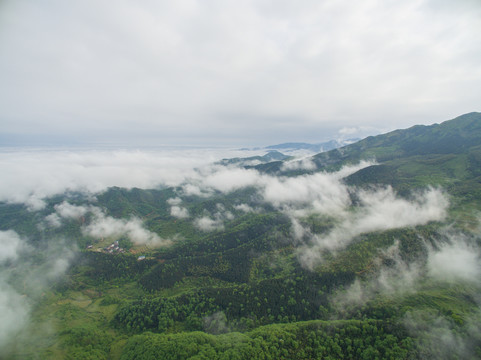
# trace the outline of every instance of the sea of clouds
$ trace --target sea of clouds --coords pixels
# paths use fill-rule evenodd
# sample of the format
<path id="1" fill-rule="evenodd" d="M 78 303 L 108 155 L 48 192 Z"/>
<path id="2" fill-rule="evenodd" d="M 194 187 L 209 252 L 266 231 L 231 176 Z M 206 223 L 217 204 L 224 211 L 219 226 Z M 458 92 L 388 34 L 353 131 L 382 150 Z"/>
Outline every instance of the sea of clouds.
<path id="1" fill-rule="evenodd" d="M 20 150 L 4 149 L 0 151 L 0 165 L 4 172 L 0 180 L 0 203 L 23 204 L 33 213 L 44 210 L 48 197 L 69 192 L 82 192 L 91 199 L 90 205 L 75 205 L 66 200 L 56 205 L 51 213 L 43 217 L 39 226 L 61 227 L 66 221 L 89 215 L 89 221 L 81 226 L 82 234 L 99 238 L 117 238 L 124 236 L 139 245 L 163 246 L 171 243 L 173 239 L 164 239 L 147 229 L 141 219 L 134 217 L 118 219 L 108 215 L 103 209 L 95 205 L 95 195 L 113 186 L 145 189 L 175 187 L 176 195 L 165 202 L 173 217 L 189 221 L 200 230 L 206 232 L 220 230 L 239 213 L 260 212 L 265 204 L 287 215 L 292 223 L 290 241 L 297 245 L 297 256 L 302 265 L 311 269 L 322 263 L 325 250 L 335 254 L 345 248 L 362 233 L 414 226 L 445 220 L 450 204 L 448 195 L 441 188 L 429 187 L 402 197 L 390 186 L 359 189 L 345 184 L 344 178 L 366 167 L 376 166 L 376 162 L 366 161 L 344 167 L 335 173 L 313 172 L 315 165 L 308 157 L 290 160 L 280 170 L 307 170 L 306 174 L 292 177 L 262 173 L 255 169 L 215 164 L 221 159 L 265 154 L 262 150 L 190 149 L 134 150 Z M 52 245 L 51 258 L 39 265 L 43 270 L 40 276 L 34 276 L 29 269 L 29 256 L 34 251 L 27 240 L 11 229 L 0 232 L 0 317 L 0 346 L 27 323 L 33 303 L 43 289 L 65 273 L 75 249 L 61 242 Z M 364 303 L 380 292 L 402 293 L 416 290 L 421 276 L 427 276 L 436 281 L 472 281 L 481 275 L 478 246 L 459 235 L 430 248 L 427 262 L 421 265 L 404 263 L 399 256 L 397 245 L 387 250 L 395 265 L 389 268 L 381 268 L 375 277 L 368 282 L 355 281 L 335 302 L 348 308 Z M 187 195 L 207 198 L 215 194 L 226 194 L 245 188 L 255 189 L 255 202 L 236 203 L 230 208 L 219 203 L 208 211 L 195 215 L 191 214 L 184 199 Z M 311 215 L 332 219 L 333 226 L 322 234 L 314 233 L 301 221 Z M 14 285 L 18 278 L 35 280 L 29 291 Z"/>

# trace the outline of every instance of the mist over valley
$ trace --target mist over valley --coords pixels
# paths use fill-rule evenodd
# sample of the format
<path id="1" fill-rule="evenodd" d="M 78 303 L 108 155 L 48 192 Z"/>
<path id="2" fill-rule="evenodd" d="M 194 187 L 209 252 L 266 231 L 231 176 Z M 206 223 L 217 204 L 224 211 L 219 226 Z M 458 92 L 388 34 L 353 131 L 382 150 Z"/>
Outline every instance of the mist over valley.
<path id="1" fill-rule="evenodd" d="M 368 138 L 322 153 L 282 153 L 282 149 L 67 150 L 6 149 L 0 152 L 0 163 L 5 172 L 0 181 L 0 303 L 1 311 L 0 340 L 2 358 L 108 358 L 129 359 L 138 356 L 206 356 L 212 358 L 255 358 L 259 347 L 272 346 L 261 353 L 282 358 L 307 358 L 336 355 L 340 358 L 478 358 L 481 341 L 479 328 L 481 292 L 480 205 L 481 114 L 471 113 L 440 124 L 414 127 Z"/>
<path id="2" fill-rule="evenodd" d="M 481 92 L 481 2 L 477 0 L 359 0 L 129 1 L 0 0 L 0 360 L 69 359 L 81 360 L 233 359 L 481 359 L 481 118 L 478 99 Z"/>

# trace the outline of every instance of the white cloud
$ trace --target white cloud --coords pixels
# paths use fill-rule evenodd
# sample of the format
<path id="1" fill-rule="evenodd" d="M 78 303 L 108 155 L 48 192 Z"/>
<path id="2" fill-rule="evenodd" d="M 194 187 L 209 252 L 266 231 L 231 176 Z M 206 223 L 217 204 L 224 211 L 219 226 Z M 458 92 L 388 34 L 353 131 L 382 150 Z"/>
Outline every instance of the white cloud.
<path id="1" fill-rule="evenodd" d="M 234 209 L 240 211 L 247 213 L 254 212 L 258 211 L 247 204 L 237 204 L 239 205 L 234 205 Z"/>
<path id="2" fill-rule="evenodd" d="M 155 188 L 162 185 L 167 186 L 177 186 L 185 182 L 186 178 L 194 178 L 199 175 L 194 168 L 199 168 L 228 156 L 248 156 L 257 152 L 241 151 L 225 149 L 183 149 L 179 150 L 166 149 L 153 151 L 120 150 L 88 151 L 84 150 L 70 151 L 53 151 L 49 150 L 27 151 L 0 151 L 0 166 L 3 171 L 3 175 L 0 179 L 0 201 L 27 204 L 31 210 L 39 210 L 45 206 L 44 198 L 69 191 L 80 191 L 90 193 L 97 193 L 103 191 L 112 186 L 117 186 L 127 188 L 137 187 L 142 188 Z M 195 185 L 186 185 L 187 193 L 200 194 L 200 190 L 195 191 Z"/>
<path id="3" fill-rule="evenodd" d="M 189 217 L 189 213 L 187 209 L 182 207 L 176 206 L 172 206 L 170 211 L 171 215 L 175 217 L 180 219 L 184 219 Z"/>
<path id="4" fill-rule="evenodd" d="M 189 213 L 187 209 L 183 207 L 179 206 L 182 202 L 182 199 L 181 199 L 177 197 L 175 198 L 171 198 L 167 200 L 167 203 L 172 206 L 170 212 L 172 216 L 173 216 L 180 219 L 184 219 L 189 217 Z"/>
<path id="5" fill-rule="evenodd" d="M 364 161 L 356 165 L 350 166 L 346 166 L 336 172 L 328 173 L 321 172 L 310 175 L 306 175 L 295 177 L 262 177 L 260 182 L 262 183 L 261 192 L 264 200 L 279 208 L 300 216 L 310 212 L 331 216 L 339 216 L 343 214 L 351 204 L 349 189 L 342 181 L 343 178 L 365 167 L 372 165 L 373 163 Z"/>
<path id="6" fill-rule="evenodd" d="M 25 248 L 24 242 L 16 232 L 12 230 L 5 231 L 0 231 L 0 264 L 5 261 L 12 260 L 16 260 L 19 255 L 20 251 Z"/>
<path id="7" fill-rule="evenodd" d="M 30 316 L 33 306 L 47 287 L 64 275 L 73 258 L 73 251 L 63 243 L 56 241 L 50 241 L 45 245 L 48 245 L 48 253 L 38 253 L 34 246 L 29 244 L 27 239 L 21 237 L 13 230 L 0 231 L 0 357 L 6 356 L 11 341 L 16 340 L 23 335 L 24 331 L 30 320 Z M 14 265 L 14 272 L 10 266 L 3 266 L 5 261 L 12 261 Z"/>
<path id="8" fill-rule="evenodd" d="M 205 215 L 201 217 L 194 220 L 194 225 L 198 228 L 203 231 L 224 230 L 224 222 L 228 220 L 234 220 L 234 215 L 224 207 L 225 206 L 219 203 L 216 206 L 217 211 L 212 215 L 205 211 L 204 212 Z"/>
<path id="9" fill-rule="evenodd" d="M 254 186 L 258 184 L 260 177 L 258 171 L 240 168 L 233 168 L 219 167 L 213 169 L 203 180 L 202 185 L 225 193 L 229 192 L 250 186 Z"/>
<path id="10" fill-rule="evenodd" d="M 84 234 L 90 236 L 97 238 L 108 238 L 106 237 L 118 238 L 122 236 L 127 236 L 134 244 L 141 245 L 159 246 L 169 244 L 170 240 L 160 238 L 158 235 L 146 229 L 141 219 L 134 217 L 127 219 L 118 219 L 106 215 L 103 210 L 98 207 L 92 205 L 84 206 L 73 205 L 65 201 L 54 207 L 56 212 L 46 216 L 46 220 L 51 226 L 58 227 L 62 225 L 61 218 L 72 219 L 77 219 L 87 214 L 91 214 L 92 216 L 88 223 L 82 225 L 81 229 Z M 175 199 L 170 202 L 176 202 Z"/>
<path id="11" fill-rule="evenodd" d="M 284 162 L 282 165 L 282 169 L 283 171 L 292 170 L 314 170 L 317 168 L 316 164 L 312 161 L 312 157 L 307 157 L 300 159 L 296 159 Z"/>
<path id="12" fill-rule="evenodd" d="M 251 169 L 220 167 L 215 166 L 203 168 L 187 179 L 183 186 L 184 193 L 202 195 L 211 194 L 217 190 L 226 193 L 246 187 L 254 187 L 264 202 L 271 204 L 292 217 L 294 241 L 303 241 L 307 244 L 300 250 L 300 259 L 306 266 L 314 266 L 319 260 L 323 250 L 337 251 L 345 247 L 357 236 L 366 232 L 421 225 L 433 221 L 439 221 L 445 218 L 449 202 L 442 190 L 431 188 L 418 193 L 413 193 L 409 199 L 398 196 L 391 187 L 380 187 L 369 190 L 359 190 L 348 186 L 342 181 L 345 177 L 375 163 L 371 161 L 363 161 L 356 165 L 346 166 L 333 173 L 320 172 L 313 174 L 294 177 L 270 176 Z M 327 216 L 336 220 L 336 226 L 329 232 L 321 236 L 304 229 L 297 219 L 310 214 Z M 229 219 L 229 213 L 222 209 L 212 217 L 206 215 L 195 221 L 196 226 L 206 231 L 222 228 L 224 220 Z M 351 197 L 354 193 L 358 203 L 353 204 Z"/>
<path id="13" fill-rule="evenodd" d="M 81 206 L 73 205 L 65 201 L 60 204 L 54 205 L 55 212 L 45 217 L 45 220 L 50 227 L 58 228 L 62 226 L 62 219 L 79 219 L 92 209 L 90 206 Z"/>
<path id="14" fill-rule="evenodd" d="M 415 194 L 413 199 L 409 200 L 398 197 L 391 187 L 366 191 L 360 191 L 358 195 L 360 200 L 360 205 L 350 212 L 346 211 L 334 215 L 340 216 L 341 220 L 327 235 L 311 235 L 309 244 L 300 249 L 299 257 L 302 263 L 309 267 L 313 267 L 321 261 L 321 254 L 323 250 L 337 251 L 344 248 L 358 235 L 368 232 L 421 225 L 433 221 L 442 221 L 446 216 L 449 203 L 442 191 L 435 189 L 429 189 L 423 192 Z"/>
<path id="15" fill-rule="evenodd" d="M 317 211 L 321 213 L 339 212 L 349 204 L 349 195 L 346 187 L 340 184 L 338 180 L 327 174 L 319 173 L 317 174 L 292 178 L 269 178 L 262 192 L 264 200 L 271 203 L 276 207 L 291 206 L 295 208 L 302 208 L 311 206 Z"/>
<path id="16" fill-rule="evenodd" d="M 403 319 L 403 325 L 411 336 L 417 339 L 425 357 L 442 360 L 455 358 L 464 359 L 469 359 L 476 358 L 478 350 L 477 344 L 481 341 L 480 328 L 481 313 L 478 308 L 478 311 L 470 316 L 465 323 L 461 325 L 453 323 L 452 319 L 440 315 L 438 311 L 429 311 L 415 310 L 406 313 Z"/>
<path id="17" fill-rule="evenodd" d="M 407 264 L 398 260 L 392 268 L 380 268 L 378 273 L 364 281 L 362 281 L 358 278 L 344 290 L 337 292 L 332 296 L 331 301 L 334 308 L 341 313 L 347 313 L 364 305 L 378 296 L 386 296 L 399 298 L 408 294 L 415 293 L 419 287 L 419 280 L 422 275 L 418 264 Z"/>
<path id="18" fill-rule="evenodd" d="M 94 215 L 93 221 L 81 228 L 84 234 L 97 238 L 112 237 L 116 238 L 126 235 L 134 244 L 141 245 L 159 246 L 169 244 L 170 240 L 162 239 L 156 234 L 144 228 L 143 223 L 140 219 L 136 218 L 124 219 L 117 219 L 106 215 L 99 209 L 91 206 L 90 210 Z"/>
<path id="19" fill-rule="evenodd" d="M 297 218 L 313 213 L 337 219 L 337 226 L 329 233 L 322 236 L 304 233 L 310 239 L 302 257 L 306 262 L 317 261 L 321 249 L 335 250 L 343 247 L 354 237 L 363 232 L 423 224 L 430 221 L 443 219 L 449 202 L 440 190 L 433 189 L 413 195 L 414 200 L 401 199 L 389 188 L 360 192 L 343 184 L 342 178 L 374 163 L 366 162 L 344 167 L 335 173 L 319 173 L 294 177 L 278 177 L 262 174 L 252 169 L 208 165 L 207 160 L 225 158 L 226 154 L 218 150 L 192 151 L 194 150 L 149 152 L 133 151 L 91 151 L 67 152 L 63 151 L 17 152 L 0 152 L 0 159 L 6 175 L 0 178 L 0 200 L 16 202 L 29 202 L 32 198 L 39 199 L 66 191 L 84 191 L 94 193 L 115 185 L 127 187 L 153 188 L 162 184 L 182 187 L 181 195 L 209 196 L 217 191 L 226 193 L 247 187 L 252 187 L 257 190 L 260 200 L 273 205 L 293 218 Z M 164 241 L 142 227 L 140 219 L 121 220 L 108 217 L 98 210 L 93 221 L 83 230 L 88 234 L 99 237 L 128 235 L 136 243 L 160 243 Z M 56 213 L 48 216 L 47 220 L 51 226 L 59 226 L 61 218 L 77 218 L 89 211 L 93 211 L 91 207 L 75 206 L 65 202 L 56 206 Z M 205 215 L 195 221 L 196 226 L 204 230 L 221 229 L 225 220 L 233 219 L 233 213 L 219 208 L 217 213 Z M 188 217 L 188 211 L 180 205 L 180 200 L 175 198 L 168 200 L 173 217 Z M 360 203 L 351 211 L 351 191 L 356 191 Z M 237 155 L 246 153 L 231 151 Z"/>
<path id="20" fill-rule="evenodd" d="M 173 206 L 176 205 L 180 205 L 182 203 L 182 199 L 178 197 L 174 198 L 171 198 L 167 200 L 167 202 L 168 204 Z"/>
<path id="21" fill-rule="evenodd" d="M 182 191 L 183 195 L 190 196 L 208 197 L 209 196 L 213 194 L 210 191 L 202 190 L 199 186 L 189 183 L 185 183 L 187 184 L 182 185 Z"/>
<path id="22" fill-rule="evenodd" d="M 30 211 L 37 211 L 43 209 L 46 205 L 46 204 L 42 197 L 45 196 L 42 194 L 32 194 L 25 200 L 25 204 Z"/>
<path id="23" fill-rule="evenodd" d="M 224 225 L 222 219 L 217 218 L 215 219 L 211 219 L 211 218 L 207 216 L 203 216 L 203 217 L 195 219 L 194 221 L 194 225 L 198 228 L 203 231 L 209 231 L 220 230 L 224 229 Z"/>
<path id="24" fill-rule="evenodd" d="M 234 216 L 230 211 L 226 210 L 225 206 L 223 204 L 219 203 L 217 203 L 216 205 L 217 213 L 214 215 L 218 218 L 224 218 L 230 220 L 234 219 Z"/>
<path id="25" fill-rule="evenodd" d="M 481 276 L 481 260 L 479 248 L 473 246 L 466 243 L 463 238 L 457 237 L 452 237 L 451 243 L 441 244 L 438 250 L 430 249 L 427 266 L 429 275 L 433 278 L 440 281 L 456 282 L 463 281 L 478 282 Z"/>
<path id="26" fill-rule="evenodd" d="M 56 228 L 57 228 L 61 227 L 62 223 L 62 221 L 60 217 L 55 213 L 53 213 L 45 217 L 45 219 L 48 225 L 53 227 Z"/>
<path id="27" fill-rule="evenodd" d="M 182 186 L 183 194 L 188 195 L 207 196 L 216 191 L 227 193 L 247 187 L 255 187 L 264 201 L 282 209 L 288 208 L 298 210 L 312 210 L 322 213 L 337 213 L 349 206 L 350 202 L 348 187 L 341 182 L 342 178 L 374 163 L 364 161 L 357 165 L 343 167 L 340 171 L 332 173 L 320 173 L 295 177 L 279 177 L 262 174 L 255 170 L 231 167 L 223 167 L 215 166 L 203 168 L 187 179 Z"/>
<path id="28" fill-rule="evenodd" d="M 5 201 L 28 202 L 65 191 L 86 191 L 90 193 L 101 191 L 112 185 L 129 187 L 152 188 L 162 184 L 182 187 L 181 195 L 209 196 L 217 191 L 226 193 L 248 187 L 256 189 L 260 200 L 273 205 L 294 219 L 311 214 L 326 216 L 336 219 L 336 226 L 328 233 L 321 236 L 305 231 L 295 231 L 303 234 L 303 241 L 308 241 L 301 251 L 300 257 L 305 264 L 312 266 L 320 260 L 320 254 L 324 249 L 335 251 L 344 247 L 356 236 L 364 232 L 419 225 L 444 218 L 449 202 L 440 190 L 432 189 L 413 195 L 411 200 L 400 198 L 390 187 L 359 191 L 343 183 L 342 178 L 374 163 L 366 162 L 344 167 L 335 173 L 319 173 L 294 177 L 278 177 L 262 174 L 252 169 L 208 165 L 207 160 L 225 158 L 226 154 L 220 151 L 187 151 L 154 151 L 150 152 L 126 151 L 33 152 L 0 152 L 0 159 L 6 175 L 0 178 L 0 199 Z M 84 228 L 85 234 L 100 237 L 128 235 L 135 243 L 161 243 L 165 241 L 144 228 L 140 219 L 121 220 L 108 217 L 99 210 L 93 211 L 91 207 L 75 206 L 65 202 L 56 206 L 56 213 L 48 216 L 47 220 L 51 226 L 59 226 L 61 218 L 77 218 L 84 215 L 87 210 L 95 213 L 94 221 Z M 233 214 L 225 209 L 219 209 L 213 214 L 207 214 L 194 221 L 197 227 L 206 231 L 222 228 L 224 221 L 233 219 Z M 181 206 L 180 198 L 168 199 L 172 216 L 184 218 L 189 215 L 187 209 Z M 351 192 L 355 193 L 360 202 L 352 209 Z M 238 155 L 245 152 L 229 152 Z"/>
<path id="29" fill-rule="evenodd" d="M 399 298 L 407 294 L 411 294 L 417 291 L 419 287 L 419 280 L 423 277 L 424 273 L 423 266 L 418 262 L 406 263 L 400 255 L 399 246 L 399 241 L 395 241 L 394 244 L 386 249 L 380 249 L 377 257 L 373 259 L 370 265 L 370 272 L 362 280 L 358 278 L 344 290 L 340 290 L 332 296 L 331 303 L 336 310 L 342 313 L 349 312 L 364 305 L 368 302 L 380 295 Z M 383 260 L 390 260 L 390 266 L 383 265 Z"/>
<path id="30" fill-rule="evenodd" d="M 365 232 L 377 230 L 383 230 L 408 226 L 414 226 L 424 224 L 430 221 L 439 221 L 444 219 L 447 214 L 447 209 L 449 204 L 448 200 L 441 190 L 437 189 L 430 189 L 414 195 L 414 199 L 410 200 L 398 197 L 391 187 L 371 191 L 362 191 L 358 193 L 363 209 L 360 213 L 354 215 L 354 221 L 350 223 L 350 226 L 355 228 L 357 232 Z"/>
<path id="31" fill-rule="evenodd" d="M 1 348 L 7 345 L 10 340 L 14 338 L 17 333 L 19 333 L 28 321 L 30 312 L 30 305 L 26 298 L 17 292 L 13 287 L 0 277 L 0 356 L 4 352 Z"/>
<path id="32" fill-rule="evenodd" d="M 347 313 L 360 307 L 379 296 L 395 297 L 397 301 L 403 296 L 415 293 L 424 289 L 427 283 L 428 288 L 432 288 L 432 280 L 457 284 L 461 281 L 466 281 L 472 284 L 478 284 L 481 273 L 480 248 L 476 244 L 475 238 L 449 230 L 441 233 L 442 241 L 438 237 L 425 242 L 420 235 L 417 240 L 425 246 L 427 258 L 421 257 L 408 263 L 402 259 L 398 240 L 386 250 L 380 250 L 378 257 L 374 258 L 369 266 L 370 271 L 362 276 L 362 280 L 358 278 L 344 290 L 340 290 L 331 297 L 332 306 L 341 313 Z M 411 333 L 427 344 L 421 346 L 429 347 L 429 351 L 439 355 L 435 358 L 443 358 L 447 350 L 459 352 L 460 357 L 465 357 L 469 358 L 474 350 L 471 346 L 473 337 L 479 338 L 479 308 L 478 313 L 465 318 L 464 331 L 453 331 L 453 321 L 439 316 L 438 310 L 434 310 L 436 314 L 420 312 L 406 314 L 403 324 Z M 443 351 L 439 347 L 439 342 L 443 342 Z M 389 258 L 389 266 L 384 265 Z M 475 296 L 475 301 L 480 300 Z"/>
<path id="33" fill-rule="evenodd" d="M 376 0 L 346 1 L 229 1 L 200 3 L 189 1 L 136 3 L 119 0 L 114 10 L 109 4 L 90 0 L 74 4 L 58 1 L 7 1 L 2 2 L 0 25 L 0 104 L 4 131 L 16 133 L 71 135 L 81 139 L 143 139 L 149 143 L 189 141 L 250 141 L 265 142 L 265 138 L 316 138 L 326 130 L 357 125 L 360 121 L 391 128 L 395 125 L 437 121 L 477 108 L 481 74 L 478 62 L 481 46 L 476 35 L 481 29 L 479 18 L 481 10 L 478 2 L 458 1 L 449 6 L 427 0 L 409 0 L 398 2 Z"/>
<path id="34" fill-rule="evenodd" d="M 83 216 L 87 213 L 89 209 L 87 207 L 81 206 L 75 206 L 65 201 L 60 204 L 54 206 L 55 209 L 58 215 L 62 217 L 62 218 L 73 219 L 77 219 Z"/>

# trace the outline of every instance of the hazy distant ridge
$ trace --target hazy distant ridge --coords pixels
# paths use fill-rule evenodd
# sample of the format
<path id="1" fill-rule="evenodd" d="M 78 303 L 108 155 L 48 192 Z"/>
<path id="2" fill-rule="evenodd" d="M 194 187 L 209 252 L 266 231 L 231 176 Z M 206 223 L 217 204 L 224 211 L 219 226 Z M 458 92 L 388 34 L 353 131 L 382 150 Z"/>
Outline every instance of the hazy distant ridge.
<path id="1" fill-rule="evenodd" d="M 335 149 L 355 142 L 361 140 L 356 138 L 357 139 L 337 140 L 331 140 L 326 142 L 316 143 L 315 144 L 300 142 L 291 142 L 274 145 L 267 146 L 266 149 L 281 150 L 287 150 L 291 151 L 296 150 L 306 150 L 314 152 L 323 152 Z"/>

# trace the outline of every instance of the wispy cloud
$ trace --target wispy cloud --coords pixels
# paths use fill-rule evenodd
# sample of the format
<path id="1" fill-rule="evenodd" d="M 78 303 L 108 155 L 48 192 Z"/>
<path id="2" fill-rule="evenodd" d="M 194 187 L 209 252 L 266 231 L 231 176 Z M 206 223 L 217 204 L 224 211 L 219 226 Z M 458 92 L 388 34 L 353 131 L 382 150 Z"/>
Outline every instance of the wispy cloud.
<path id="1" fill-rule="evenodd" d="M 345 167 L 334 173 L 319 172 L 295 177 L 279 177 L 260 173 L 256 170 L 239 167 L 214 165 L 208 160 L 226 158 L 225 152 L 207 150 L 199 152 L 187 150 L 183 151 L 147 152 L 131 151 L 30 152 L 0 153 L 0 159 L 7 175 L 0 179 L 0 200 L 26 203 L 32 210 L 41 208 L 44 204 L 44 198 L 67 191 L 82 191 L 88 194 L 94 194 L 113 186 L 149 188 L 164 186 L 174 186 L 178 188 L 178 199 L 169 199 L 171 215 L 185 220 L 189 215 L 188 208 L 181 206 L 182 197 L 188 195 L 207 197 L 217 192 L 226 193 L 250 187 L 257 193 L 256 200 L 273 206 L 296 220 L 310 214 L 336 219 L 336 226 L 328 233 L 321 236 L 299 228 L 295 236 L 305 244 L 300 253 L 300 260 L 308 266 L 313 266 L 321 260 L 320 255 L 323 250 L 335 251 L 344 247 L 356 236 L 364 232 L 417 225 L 444 218 L 449 202 L 440 189 L 430 189 L 412 195 L 412 199 L 401 198 L 390 187 L 361 190 L 345 185 L 343 178 L 373 163 L 368 161 Z M 55 213 L 49 215 L 46 220 L 53 226 L 60 226 L 62 218 L 79 217 L 88 210 L 95 215 L 91 223 L 83 227 L 85 234 L 101 237 L 127 235 L 136 243 L 163 243 L 157 235 L 147 232 L 139 219 L 115 219 L 107 216 L 100 210 L 88 209 L 64 203 L 56 206 Z M 204 214 L 193 221 L 198 228 L 205 230 L 221 229 L 225 221 L 234 215 L 224 209 L 210 214 Z M 357 199 L 356 203 L 352 202 L 353 193 Z"/>
<path id="2" fill-rule="evenodd" d="M 0 277 L 0 309 L 1 313 L 0 318 L 0 348 L 5 347 L 14 336 L 21 331 L 28 321 L 31 308 L 30 304 L 26 298 L 15 289 L 2 277 Z M 0 349 L 0 356 L 4 352 Z"/>
<path id="3" fill-rule="evenodd" d="M 173 216 L 180 219 L 184 219 L 189 217 L 189 213 L 187 209 L 185 207 L 181 207 L 182 200 L 179 198 L 172 198 L 167 200 L 167 203 L 172 206 L 170 212 L 172 216 Z"/>
<path id="4" fill-rule="evenodd" d="M 157 234 L 150 231 L 145 228 L 141 219 L 135 217 L 128 219 L 117 219 L 106 215 L 97 208 L 92 208 L 91 210 L 94 215 L 94 219 L 87 225 L 82 228 L 82 232 L 87 235 L 98 239 L 105 238 L 118 238 L 125 236 L 135 244 L 139 245 L 160 246 L 169 244 L 170 240 L 160 238 Z"/>
<path id="5" fill-rule="evenodd" d="M 69 191 L 74 192 L 97 193 L 103 191 L 112 186 L 117 186 L 127 188 L 137 187 L 142 188 L 155 188 L 159 186 L 177 186 L 185 182 L 188 177 L 194 178 L 199 175 L 194 169 L 203 167 L 229 155 L 236 156 L 251 154 L 251 152 L 223 149 L 215 149 L 177 150 L 166 149 L 157 151 L 116 150 L 94 151 L 79 150 L 75 151 L 50 151 L 46 150 L 30 151 L 0 151 L 0 165 L 3 175 L 0 179 L 0 201 L 16 203 L 24 203 L 32 210 L 42 209 L 45 205 L 44 198 Z"/>
<path id="6" fill-rule="evenodd" d="M 207 214 L 203 216 L 194 220 L 194 225 L 198 228 L 203 231 L 207 231 L 222 230 L 224 229 L 224 223 L 226 220 L 230 220 L 234 219 L 234 215 L 230 211 L 226 210 L 222 204 L 216 204 L 217 211 L 212 215 L 211 215 L 206 211 L 203 213 Z"/>
<path id="7" fill-rule="evenodd" d="M 63 276 L 70 265 L 74 255 L 71 245 L 66 244 L 62 241 L 50 241 L 45 245 L 48 245 L 48 252 L 38 254 L 36 249 L 27 239 L 20 236 L 13 230 L 0 231 L 0 245 L 2 249 L 0 260 L 0 356 L 6 355 L 12 341 L 18 337 L 29 323 L 31 312 L 34 305 L 38 300 L 44 290 Z"/>
<path id="8" fill-rule="evenodd" d="M 300 250 L 300 259 L 307 267 L 312 267 L 322 261 L 322 250 L 336 251 L 345 248 L 356 236 L 367 232 L 414 226 L 424 224 L 433 221 L 440 221 L 445 218 L 449 204 L 448 200 L 441 190 L 432 188 L 415 194 L 412 200 L 399 197 L 391 187 L 368 190 L 358 191 L 359 203 L 351 212 L 347 208 L 342 212 L 337 213 L 341 220 L 330 232 L 325 235 L 311 234 L 309 243 Z"/>
<path id="9" fill-rule="evenodd" d="M 234 209 L 238 211 L 241 211 L 246 213 L 257 212 L 260 210 L 258 209 L 256 209 L 247 204 L 243 203 L 243 204 L 234 205 Z"/>
<path id="10" fill-rule="evenodd" d="M 118 238 L 125 236 L 135 244 L 140 245 L 160 246 L 169 244 L 170 240 L 160 238 L 158 235 L 150 231 L 145 228 L 142 220 L 136 217 L 132 217 L 128 219 L 118 219 L 107 215 L 98 207 L 91 205 L 81 206 L 73 205 L 65 201 L 54 207 L 56 212 L 51 214 L 46 217 L 46 221 L 51 225 L 58 227 L 62 226 L 62 219 L 79 219 L 88 213 L 92 216 L 87 223 L 81 225 L 82 234 L 99 239 L 104 238 Z"/>
<path id="11" fill-rule="evenodd" d="M 417 344 L 420 351 L 426 358 L 435 359 L 447 359 L 458 358 L 467 359 L 476 358 L 478 354 L 478 347 L 481 340 L 481 311 L 473 315 L 461 326 L 455 324 L 453 320 L 441 315 L 435 311 L 425 311 L 420 310 L 408 312 L 404 317 L 402 322 L 404 327 L 408 330 L 409 334 L 417 340 Z"/>
<path id="12" fill-rule="evenodd" d="M 393 245 L 386 249 L 380 249 L 378 257 L 374 259 L 371 265 L 372 271 L 364 279 L 356 278 L 354 282 L 345 289 L 338 292 L 332 297 L 332 306 L 340 313 L 347 313 L 364 305 L 378 296 L 384 296 L 400 298 L 405 295 L 414 293 L 418 290 L 419 280 L 424 275 L 422 263 L 416 261 L 409 263 L 403 260 L 400 254 L 399 241 L 395 241 Z M 389 260 L 390 266 L 383 265 L 384 260 Z"/>
<path id="13" fill-rule="evenodd" d="M 305 157 L 284 162 L 281 169 L 284 171 L 295 170 L 315 170 L 317 167 L 315 163 L 313 162 L 312 157 L 308 156 L 309 157 Z"/>
<path id="14" fill-rule="evenodd" d="M 461 234 L 458 234 L 449 236 L 449 242 L 439 244 L 437 249 L 430 247 L 427 265 L 428 275 L 435 280 L 456 283 L 462 281 L 466 281 L 475 283 L 481 278 L 481 250 L 471 241 L 465 236 Z"/>
<path id="15" fill-rule="evenodd" d="M 0 231 L 0 249 L 1 247 L 0 256 L 0 263 L 10 260 L 16 260 L 19 255 L 19 252 L 26 246 L 24 242 L 16 232 L 12 230 L 5 231 Z"/>
<path id="16" fill-rule="evenodd" d="M 426 285 L 431 292 L 433 284 L 448 283 L 459 286 L 467 285 L 471 307 L 456 314 L 456 318 L 441 314 L 437 306 L 425 304 L 422 310 L 407 311 L 402 317 L 400 322 L 416 340 L 421 353 L 428 358 L 449 359 L 454 355 L 464 359 L 474 356 L 476 347 L 481 341 L 479 321 L 481 313 L 481 304 L 478 292 L 480 271 L 480 251 L 477 234 L 466 234 L 449 230 L 441 230 L 436 237 L 428 240 L 420 236 L 416 239 L 425 250 L 422 256 L 406 261 L 400 254 L 399 240 L 386 250 L 380 250 L 378 257 L 374 259 L 369 273 L 357 278 L 351 285 L 333 295 L 331 304 L 341 314 L 348 314 L 362 307 L 376 298 L 389 298 L 402 303 L 404 296 L 417 294 L 426 290 Z"/>
<path id="17" fill-rule="evenodd" d="M 204 217 L 196 218 L 194 221 L 194 225 L 198 228 L 203 231 L 207 231 L 222 230 L 224 229 L 224 226 L 223 219 L 218 217 L 214 218 L 214 219 L 208 216 L 202 216 Z"/>

